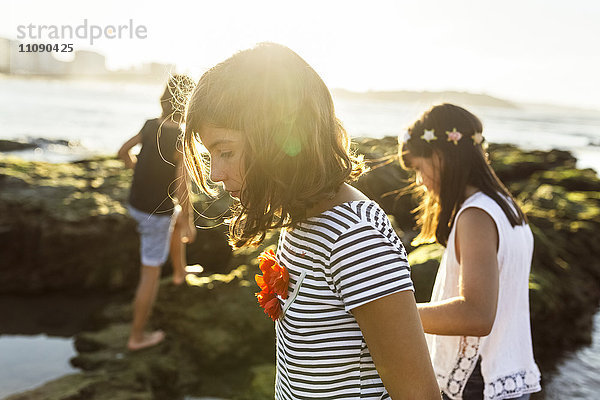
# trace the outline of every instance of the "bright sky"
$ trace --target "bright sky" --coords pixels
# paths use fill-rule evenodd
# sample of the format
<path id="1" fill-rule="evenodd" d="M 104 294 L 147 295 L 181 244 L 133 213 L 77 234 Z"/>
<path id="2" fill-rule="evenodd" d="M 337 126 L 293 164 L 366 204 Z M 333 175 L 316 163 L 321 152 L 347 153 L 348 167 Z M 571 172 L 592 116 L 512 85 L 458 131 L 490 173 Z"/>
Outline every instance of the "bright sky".
<path id="1" fill-rule="evenodd" d="M 357 91 L 374 90 L 456 90 L 483 93 L 514 100 L 600 108 L 600 0 L 455 0 L 383 1 L 325 0 L 279 1 L 265 0 L 128 1 L 122 0 L 83 1 L 67 0 L 10 0 L 3 3 L 0 18 L 0 36 L 16 39 L 18 25 L 81 25 L 84 19 L 98 26 L 128 24 L 132 18 L 134 26 L 145 25 L 148 33 L 146 39 L 98 39 L 91 47 L 86 40 L 55 40 L 51 43 L 74 43 L 76 50 L 91 50 L 106 54 L 109 69 L 153 61 L 176 64 L 180 72 L 192 72 L 197 78 L 202 71 L 241 49 L 248 48 L 261 41 L 273 41 L 287 45 L 308 61 L 323 78 L 330 88 L 344 88 Z"/>

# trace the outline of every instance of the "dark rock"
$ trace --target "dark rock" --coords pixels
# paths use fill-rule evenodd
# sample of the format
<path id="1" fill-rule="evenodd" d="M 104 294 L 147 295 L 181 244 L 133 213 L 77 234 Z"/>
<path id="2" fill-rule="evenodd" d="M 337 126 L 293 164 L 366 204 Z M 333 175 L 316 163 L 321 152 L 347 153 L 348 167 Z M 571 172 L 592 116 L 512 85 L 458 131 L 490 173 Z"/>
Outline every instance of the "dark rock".
<path id="1" fill-rule="evenodd" d="M 75 146 L 80 144 L 77 142 L 73 142 L 68 140 L 60 139 L 35 138 L 37 139 L 31 139 L 30 141 L 38 147 L 46 147 L 50 145 L 55 145 L 69 147 Z"/>
<path id="2" fill-rule="evenodd" d="M 513 181 L 525 180 L 538 171 L 544 171 L 560 167 L 575 168 L 576 160 L 570 152 L 561 150 L 541 151 L 524 151 L 513 145 L 505 144 L 490 144 L 488 151 L 490 158 L 491 164 L 498 177 L 505 183 Z"/>
<path id="3" fill-rule="evenodd" d="M 77 393 L 86 393 L 86 399 L 104 399 L 104 393 L 97 392 L 96 387 L 113 394 L 115 399 L 137 398 L 134 394 L 149 399 L 179 399 L 181 394 L 262 400 L 273 397 L 274 373 L 273 361 L 275 344 L 273 323 L 260 309 L 253 294 L 257 289 L 251 280 L 258 269 L 255 260 L 258 250 L 237 255 L 237 260 L 249 260 L 253 266 L 242 265 L 227 274 L 193 277 L 189 280 L 190 286 L 174 287 L 167 279 L 162 282 L 153 322 L 168 334 L 165 342 L 155 347 L 135 352 L 125 351 L 130 325 L 120 320 L 131 312 L 129 304 L 115 305 L 105 309 L 105 319 L 112 322 L 98 331 L 83 333 L 77 336 L 76 345 L 79 354 L 70 362 L 84 371 L 69 378 L 68 382 L 77 387 Z M 63 400 L 72 399 L 72 389 L 63 396 L 53 390 L 65 377 L 24 394 L 13 396 L 11 400 L 51 398 Z M 131 397 L 126 396 L 127 391 L 131 392 Z M 56 397 L 45 397 L 49 393 Z"/>
<path id="4" fill-rule="evenodd" d="M 355 146 L 357 154 L 363 154 L 371 170 L 353 185 L 370 198 L 378 202 L 387 214 L 393 215 L 398 226 L 405 232 L 414 228 L 414 218 L 410 212 L 418 205 L 411 195 L 404 190 L 410 183 L 411 174 L 400 167 L 397 156 L 397 138 L 387 137 L 383 139 L 360 139 Z"/>
<path id="5" fill-rule="evenodd" d="M 183 395 L 214 396 L 232 399 L 267 399 L 273 397 L 274 361 L 274 333 L 272 321 L 262 313 L 253 294 L 257 289 L 252 276 L 257 273 L 256 258 L 259 251 L 276 243 L 277 234 L 270 235 L 260 249 L 238 250 L 228 257 L 225 247 L 225 226 L 199 232 L 199 242 L 207 244 L 189 257 L 200 259 L 203 265 L 220 264 L 228 273 L 190 277 L 188 287 L 174 287 L 166 280 L 162 283 L 153 322 L 167 332 L 167 340 L 157 347 L 134 353 L 124 352 L 131 312 L 129 301 L 105 308 L 96 325 L 100 330 L 79 334 L 75 343 L 79 353 L 71 362 L 85 371 L 59 379 L 22 395 L 12 396 L 11 400 L 38 399 L 180 399 Z M 596 312 L 600 296 L 600 197 L 597 178 L 591 170 L 574 170 L 575 160 L 567 151 L 525 152 L 511 145 L 491 145 L 492 162 L 502 180 L 513 192 L 527 214 L 535 237 L 535 251 L 530 282 L 531 313 L 535 355 L 544 372 L 548 370 L 563 350 L 590 341 L 592 315 Z M 23 271 L 27 278 L 10 275 L 29 290 L 33 287 L 59 287 L 58 275 L 66 284 L 77 280 L 111 288 L 101 270 L 136 269 L 137 244 L 123 213 L 119 208 L 128 186 L 128 173 L 109 159 L 67 165 L 11 164 L 0 162 L 0 173 L 11 178 L 0 179 L 0 184 L 17 190 L 0 192 L 0 235 L 5 239 L 0 248 L 11 260 L 29 266 Z M 371 160 L 373 171 L 359 180 L 355 185 L 382 205 L 407 246 L 414 234 L 414 221 L 411 212 L 418 202 L 409 195 L 385 195 L 409 184 L 409 174 L 401 170 L 395 158 L 396 138 L 387 138 L 380 140 L 364 139 L 356 147 Z M 442 248 L 436 245 L 418 247 L 409 256 L 418 302 L 429 299 Z M 218 216 L 227 212 L 228 200 L 221 199 L 206 209 L 210 202 L 202 198 L 196 206 L 206 218 L 201 223 L 207 226 L 219 224 Z M 77 263 L 85 263 L 94 279 L 78 272 Z M 69 274 L 57 266 L 59 258 L 69 269 Z M 45 257 L 37 258 L 29 253 L 40 250 Z M 111 242 L 111 235 L 120 236 L 122 243 Z M 0 273 L 9 272 L 2 259 Z M 105 258 L 100 253 L 101 248 L 111 254 Z M 94 237 L 100 243 L 90 244 Z"/>
<path id="6" fill-rule="evenodd" d="M 54 164 L 20 161 L 13 159 L 0 159 L 0 254 L 0 275 L 4 276 L 0 283 L 0 293 L 36 293 L 58 290 L 78 291 L 92 289 L 120 290 L 133 287 L 137 282 L 139 266 L 139 241 L 134 222 L 127 214 L 125 207 L 132 172 L 124 169 L 121 162 L 110 158 L 99 158 L 70 164 Z M 223 228 L 198 230 L 198 241 L 188 246 L 190 264 L 200 263 L 210 271 L 224 271 L 232 255 Z M 203 209 L 201 201 L 196 208 Z M 205 223 L 198 217 L 198 224 Z"/>
<path id="7" fill-rule="evenodd" d="M 409 262 L 411 266 L 411 275 L 415 288 L 415 295 L 417 302 L 426 302 L 430 300 L 434 282 L 444 249 L 443 246 L 437 244 L 421 245 L 409 254 Z"/>
<path id="8" fill-rule="evenodd" d="M 37 146 L 36 144 L 27 142 L 10 140 L 0 139 L 0 152 L 7 152 L 25 150 L 36 148 Z"/>
<path id="9" fill-rule="evenodd" d="M 557 185 L 570 191 L 591 191 L 600 192 L 600 181 L 595 171 L 591 169 L 584 169 L 582 170 L 563 167 L 541 172 L 536 172 L 531 179 L 536 182 L 543 184 Z"/>
<path id="10" fill-rule="evenodd" d="M 61 139 L 33 138 L 30 138 L 25 141 L 21 140 L 12 140 L 0 139 L 0 152 L 6 152 L 28 150 L 38 148 L 46 148 L 51 146 L 75 147 L 81 145 L 77 142 L 72 142 L 67 140 Z"/>

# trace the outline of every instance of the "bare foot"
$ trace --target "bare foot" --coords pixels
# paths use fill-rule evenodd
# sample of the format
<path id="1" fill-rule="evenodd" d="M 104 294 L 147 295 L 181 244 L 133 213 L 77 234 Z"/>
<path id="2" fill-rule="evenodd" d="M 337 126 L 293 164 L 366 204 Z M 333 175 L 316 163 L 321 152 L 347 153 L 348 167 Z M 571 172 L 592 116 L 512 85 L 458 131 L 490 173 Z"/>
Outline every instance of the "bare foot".
<path id="1" fill-rule="evenodd" d="M 179 286 L 183 284 L 186 280 L 186 275 L 188 274 L 178 275 L 180 274 L 175 275 L 174 273 L 172 280 L 172 282 L 175 286 Z"/>
<path id="2" fill-rule="evenodd" d="M 162 330 L 159 330 L 147 333 L 144 333 L 143 338 L 139 341 L 134 339 L 130 337 L 127 346 L 130 351 L 135 351 L 154 346 L 162 342 L 165 338 L 165 334 Z"/>

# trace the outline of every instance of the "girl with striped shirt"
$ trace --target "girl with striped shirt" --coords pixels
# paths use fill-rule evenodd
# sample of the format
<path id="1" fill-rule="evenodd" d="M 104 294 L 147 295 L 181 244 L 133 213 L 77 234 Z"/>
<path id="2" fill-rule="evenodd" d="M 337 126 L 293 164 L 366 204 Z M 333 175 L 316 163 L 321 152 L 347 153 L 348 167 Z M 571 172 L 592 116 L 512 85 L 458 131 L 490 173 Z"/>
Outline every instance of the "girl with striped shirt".
<path id="1" fill-rule="evenodd" d="M 218 182 L 238 201 L 230 225 L 230 242 L 235 247 L 260 244 L 269 229 L 281 229 L 275 261 L 289 273 L 288 291 L 278 298 L 282 311 L 276 321 L 277 349 L 275 399 L 441 399 L 433 372 L 415 302 L 406 253 L 384 212 L 373 202 L 347 184 L 363 173 L 365 164 L 349 152 L 349 137 L 336 117 L 330 92 L 315 71 L 298 55 L 284 46 L 267 43 L 236 54 L 205 73 L 193 91 L 187 107 L 184 147 L 189 170 L 202 189 L 211 192 L 208 181 Z M 210 164 L 203 152 L 202 147 L 209 152 Z"/>

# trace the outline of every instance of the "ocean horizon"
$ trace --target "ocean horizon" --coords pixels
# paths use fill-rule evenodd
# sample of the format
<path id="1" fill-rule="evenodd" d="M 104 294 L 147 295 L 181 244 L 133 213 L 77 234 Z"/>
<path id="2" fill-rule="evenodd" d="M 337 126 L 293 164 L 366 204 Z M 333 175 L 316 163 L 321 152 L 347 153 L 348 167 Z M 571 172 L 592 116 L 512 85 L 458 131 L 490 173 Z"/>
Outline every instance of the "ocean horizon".
<path id="1" fill-rule="evenodd" d="M 140 83 L 46 79 L 34 79 L 6 76 L 0 80 L 0 139 L 25 141 L 45 138 L 49 143 L 34 151 L 20 151 L 10 153 L 25 159 L 54 162 L 64 162 L 96 155 L 115 154 L 121 144 L 140 130 L 146 120 L 160 116 L 159 98 L 163 89 L 163 85 Z M 513 106 L 507 107 L 478 104 L 468 104 L 468 100 L 482 95 L 461 94 L 459 105 L 465 106 L 483 121 L 485 140 L 496 143 L 511 143 L 528 150 L 549 150 L 554 148 L 571 151 L 578 160 L 578 167 L 600 170 L 600 111 L 548 105 L 524 104 L 501 99 L 496 103 L 507 102 Z M 406 127 L 433 104 L 445 101 L 456 102 L 451 92 L 420 94 L 411 92 L 410 101 L 400 101 L 392 95 L 382 96 L 369 92 L 360 94 L 337 89 L 332 91 L 336 113 L 351 137 L 372 137 L 397 136 L 404 132 Z M 56 140 L 69 142 L 70 146 L 55 144 Z"/>

